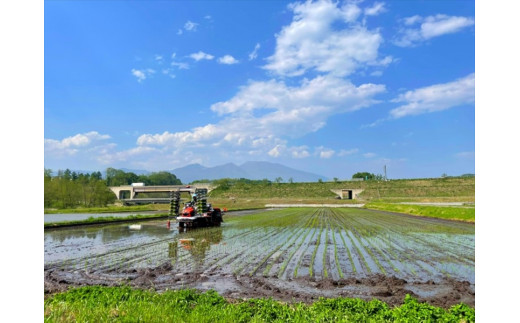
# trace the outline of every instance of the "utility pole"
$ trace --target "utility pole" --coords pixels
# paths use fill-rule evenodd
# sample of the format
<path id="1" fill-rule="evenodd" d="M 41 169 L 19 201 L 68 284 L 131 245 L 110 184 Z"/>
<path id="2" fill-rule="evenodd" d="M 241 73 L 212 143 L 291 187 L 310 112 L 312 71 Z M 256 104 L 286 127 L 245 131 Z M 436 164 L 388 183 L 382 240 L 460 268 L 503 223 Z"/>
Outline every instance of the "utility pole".
<path id="1" fill-rule="evenodd" d="M 384 180 L 387 181 L 387 172 L 386 165 L 384 165 Z"/>

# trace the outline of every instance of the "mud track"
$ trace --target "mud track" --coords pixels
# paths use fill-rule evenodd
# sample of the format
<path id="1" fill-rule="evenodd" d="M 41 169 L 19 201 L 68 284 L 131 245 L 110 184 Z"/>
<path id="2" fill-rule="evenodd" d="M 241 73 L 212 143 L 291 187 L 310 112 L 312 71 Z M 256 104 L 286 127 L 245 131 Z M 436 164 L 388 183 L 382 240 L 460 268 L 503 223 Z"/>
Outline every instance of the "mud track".
<path id="1" fill-rule="evenodd" d="M 264 297 L 268 297 L 285 302 L 298 302 L 311 303 L 321 297 L 333 298 L 340 297 L 360 298 L 366 300 L 378 299 L 392 306 L 401 305 L 407 293 L 421 301 L 444 308 L 448 308 L 461 302 L 473 307 L 475 303 L 475 286 L 466 281 L 459 281 L 447 278 L 439 282 L 435 282 L 431 280 L 425 282 L 413 281 L 408 281 L 391 276 L 376 274 L 363 278 L 357 278 L 353 277 L 340 280 L 307 278 L 303 277 L 285 280 L 269 277 L 227 274 L 216 271 L 204 272 L 173 272 L 171 264 L 167 263 L 161 266 L 153 268 L 135 269 L 125 271 L 93 272 L 82 270 L 69 271 L 55 268 L 45 270 L 44 290 L 46 294 L 61 292 L 73 287 L 96 285 L 107 286 L 129 286 L 160 291 L 191 288 L 203 291 L 212 289 L 229 299 L 244 299 Z"/>

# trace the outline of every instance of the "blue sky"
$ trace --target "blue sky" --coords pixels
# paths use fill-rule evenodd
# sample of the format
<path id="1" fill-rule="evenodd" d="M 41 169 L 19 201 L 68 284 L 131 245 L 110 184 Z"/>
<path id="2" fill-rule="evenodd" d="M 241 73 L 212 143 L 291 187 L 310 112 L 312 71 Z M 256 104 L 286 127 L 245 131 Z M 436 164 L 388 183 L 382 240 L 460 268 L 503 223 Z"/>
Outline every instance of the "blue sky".
<path id="1" fill-rule="evenodd" d="M 103 170 L 108 167 L 150 170 L 168 170 L 194 163 L 213 166 L 229 162 L 240 163 L 253 160 L 271 161 L 330 177 L 347 178 L 359 171 L 382 173 L 385 164 L 390 178 L 437 177 L 444 173 L 455 175 L 475 172 L 475 5 L 473 1 L 207 1 L 44 1 L 44 107 L 45 167 L 53 169 Z"/>

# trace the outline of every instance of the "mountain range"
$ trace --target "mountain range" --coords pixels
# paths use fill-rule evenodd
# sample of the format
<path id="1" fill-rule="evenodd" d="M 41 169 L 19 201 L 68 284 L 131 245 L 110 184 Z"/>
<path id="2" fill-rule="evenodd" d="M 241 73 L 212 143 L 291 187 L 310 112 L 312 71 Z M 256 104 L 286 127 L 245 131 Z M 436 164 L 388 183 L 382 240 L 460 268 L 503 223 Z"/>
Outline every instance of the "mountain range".
<path id="1" fill-rule="evenodd" d="M 326 181 L 326 177 L 316 174 L 299 170 L 275 163 L 256 161 L 250 161 L 241 165 L 237 165 L 233 163 L 229 163 L 212 167 L 206 167 L 199 164 L 192 164 L 169 171 L 172 173 L 184 183 L 190 183 L 195 180 L 199 180 L 206 179 L 211 180 L 223 178 L 244 178 L 254 180 L 258 180 L 267 179 L 273 181 L 280 176 L 285 183 L 291 179 L 295 182 L 315 182 L 320 179 Z"/>

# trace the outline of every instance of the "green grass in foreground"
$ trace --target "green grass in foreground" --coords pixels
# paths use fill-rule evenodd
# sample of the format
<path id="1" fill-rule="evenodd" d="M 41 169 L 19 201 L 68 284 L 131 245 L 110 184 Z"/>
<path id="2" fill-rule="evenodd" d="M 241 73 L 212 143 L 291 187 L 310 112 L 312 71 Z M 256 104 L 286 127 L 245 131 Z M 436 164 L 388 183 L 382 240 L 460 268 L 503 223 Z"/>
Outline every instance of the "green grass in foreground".
<path id="1" fill-rule="evenodd" d="M 365 205 L 365 208 L 386 211 L 402 213 L 413 215 L 425 216 L 430 217 L 470 222 L 475 222 L 475 208 L 457 207 L 433 206 L 411 205 L 398 204 L 380 203 L 370 203 Z"/>
<path id="2" fill-rule="evenodd" d="M 72 225 L 89 224 L 103 223 L 110 222 L 118 222 L 132 220 L 148 219 L 159 218 L 167 216 L 167 214 L 155 214 L 151 215 L 130 215 L 126 217 L 117 217 L 113 216 L 103 217 L 90 217 L 84 220 L 80 220 L 68 221 L 57 222 L 45 223 L 44 226 L 46 228 L 51 227 L 68 226 Z"/>
<path id="3" fill-rule="evenodd" d="M 387 304 L 377 300 L 367 301 L 345 298 L 326 299 L 322 298 L 310 305 L 301 303 L 287 304 L 270 299 L 254 299 L 235 302 L 230 302 L 213 291 L 202 293 L 190 290 L 167 291 L 161 294 L 151 291 L 132 289 L 128 287 L 108 287 L 93 286 L 74 289 L 49 297 L 44 304 L 44 317 L 46 322 L 67 322 L 71 321 L 88 322 L 122 321 L 129 322 L 315 322 L 475 322 L 475 310 L 464 304 L 456 305 L 447 310 L 422 303 L 409 296 L 404 299 L 404 304 L 398 307 L 390 308 Z"/>

